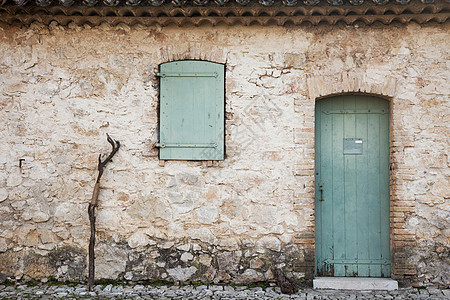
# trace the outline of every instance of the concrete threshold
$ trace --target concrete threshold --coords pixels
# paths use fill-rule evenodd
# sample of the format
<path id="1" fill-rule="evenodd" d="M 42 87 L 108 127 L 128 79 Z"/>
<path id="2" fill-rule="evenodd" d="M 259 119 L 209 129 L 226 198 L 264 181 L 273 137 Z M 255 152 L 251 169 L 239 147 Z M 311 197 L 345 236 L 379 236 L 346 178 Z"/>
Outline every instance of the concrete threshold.
<path id="1" fill-rule="evenodd" d="M 316 289 L 348 290 L 398 290 L 398 281 L 388 278 L 380 278 L 358 277 L 316 277 L 313 281 L 313 288 Z"/>

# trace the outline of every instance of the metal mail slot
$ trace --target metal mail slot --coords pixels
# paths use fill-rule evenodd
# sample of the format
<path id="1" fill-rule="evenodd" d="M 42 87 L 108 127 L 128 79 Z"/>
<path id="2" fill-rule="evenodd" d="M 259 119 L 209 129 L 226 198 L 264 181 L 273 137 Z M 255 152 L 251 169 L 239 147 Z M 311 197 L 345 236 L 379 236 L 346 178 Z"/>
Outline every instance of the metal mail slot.
<path id="1" fill-rule="evenodd" d="M 356 155 L 363 154 L 363 140 L 360 138 L 344 138 L 344 155 Z"/>

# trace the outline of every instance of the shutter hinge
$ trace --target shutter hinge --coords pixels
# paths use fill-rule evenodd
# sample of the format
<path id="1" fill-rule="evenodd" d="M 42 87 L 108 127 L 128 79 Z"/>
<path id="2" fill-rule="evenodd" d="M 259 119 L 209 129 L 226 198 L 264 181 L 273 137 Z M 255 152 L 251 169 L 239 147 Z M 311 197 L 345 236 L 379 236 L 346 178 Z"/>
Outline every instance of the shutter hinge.
<path id="1" fill-rule="evenodd" d="M 159 73 L 158 71 L 157 76 L 164 78 L 169 77 L 212 77 L 216 78 L 218 77 L 218 73 L 217 72 L 211 73 Z"/>
<path id="2" fill-rule="evenodd" d="M 177 143 L 171 144 L 162 143 L 158 143 L 157 142 L 156 147 L 163 148 L 217 148 L 217 143 L 205 144 L 175 144 Z"/>

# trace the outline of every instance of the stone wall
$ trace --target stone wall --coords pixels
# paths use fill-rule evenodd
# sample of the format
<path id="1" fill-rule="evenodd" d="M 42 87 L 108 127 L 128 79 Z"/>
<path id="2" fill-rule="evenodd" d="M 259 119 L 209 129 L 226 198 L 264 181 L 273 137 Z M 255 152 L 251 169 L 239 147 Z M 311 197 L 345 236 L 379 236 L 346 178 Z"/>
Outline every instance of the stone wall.
<path id="1" fill-rule="evenodd" d="M 357 92 L 378 95 L 391 100 L 391 232 L 393 279 L 411 279 L 418 284 L 448 285 L 449 187 L 448 129 L 449 111 L 448 25 L 427 25 L 279 27 L 151 27 L 118 25 L 97 27 L 69 25 L 65 28 L 53 23 L 49 26 L 36 24 L 23 28 L 0 25 L 0 186 L 0 280 L 55 277 L 60 280 L 85 280 L 89 229 L 87 205 L 92 193 L 98 154 L 110 151 L 105 136 L 106 132 L 123 144 L 103 175 L 97 221 L 96 277 L 109 279 L 226 282 L 251 282 L 271 280 L 269 265 L 277 265 L 299 280 L 310 279 L 314 271 L 314 105 L 316 99 L 327 95 Z M 159 161 L 157 148 L 158 64 L 179 59 L 203 59 L 226 64 L 226 160 L 219 162 Z"/>

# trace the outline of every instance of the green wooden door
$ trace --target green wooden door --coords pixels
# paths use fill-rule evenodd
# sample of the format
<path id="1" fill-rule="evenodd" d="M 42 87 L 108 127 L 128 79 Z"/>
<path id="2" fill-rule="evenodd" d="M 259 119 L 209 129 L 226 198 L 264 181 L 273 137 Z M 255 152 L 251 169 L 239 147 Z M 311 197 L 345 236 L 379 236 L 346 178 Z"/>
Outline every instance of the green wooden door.
<path id="1" fill-rule="evenodd" d="M 374 277 L 390 277 L 389 214 L 389 102 L 375 97 L 348 95 L 323 99 L 316 102 L 316 152 L 315 203 L 316 213 L 315 217 L 316 233 L 316 276 L 351 276 Z"/>

